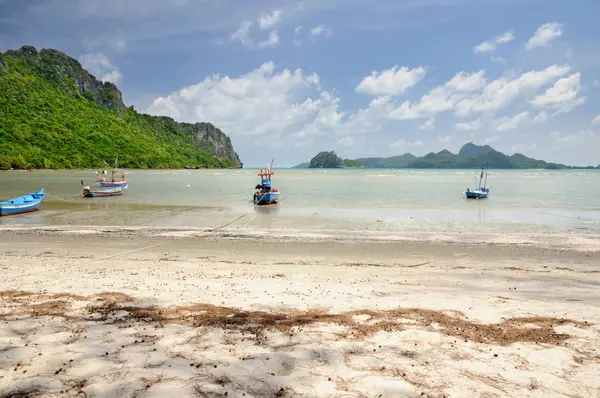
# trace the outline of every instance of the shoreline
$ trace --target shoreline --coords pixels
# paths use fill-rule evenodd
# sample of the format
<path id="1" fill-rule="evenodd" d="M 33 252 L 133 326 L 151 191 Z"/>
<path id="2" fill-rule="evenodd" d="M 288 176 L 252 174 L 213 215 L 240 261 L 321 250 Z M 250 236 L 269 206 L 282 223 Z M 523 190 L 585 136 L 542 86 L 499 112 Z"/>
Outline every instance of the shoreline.
<path id="1" fill-rule="evenodd" d="M 51 236 L 56 235 L 111 237 L 116 239 L 121 238 L 139 237 L 161 239 L 218 239 L 236 241 L 255 241 L 281 243 L 300 242 L 363 243 L 431 244 L 476 247 L 519 247 L 559 251 L 570 251 L 588 253 L 600 253 L 600 234 L 596 233 L 566 232 L 566 231 L 542 233 L 502 232 L 478 231 L 470 233 L 463 231 L 433 231 L 417 232 L 410 230 L 405 233 L 392 230 L 361 230 L 329 229 L 321 228 L 316 231 L 309 228 L 285 228 L 274 230 L 270 228 L 249 228 L 248 224 L 255 219 L 246 212 L 232 219 L 222 219 L 222 225 L 201 227 L 167 226 L 51 225 L 0 224 L 0 234 L 41 235 Z"/>
<path id="2" fill-rule="evenodd" d="M 600 283 L 600 252 L 529 245 L 360 240 L 331 235 L 326 240 L 319 237 L 240 235 L 226 227 L 210 233 L 209 228 L 130 228 L 65 226 L 0 228 L 0 380 L 0 395 L 27 393 L 42 397 L 92 396 L 165 397 L 285 397 L 457 397 L 480 396 L 597 397 L 600 380 L 592 375 L 600 373 L 600 299 L 596 291 Z"/>

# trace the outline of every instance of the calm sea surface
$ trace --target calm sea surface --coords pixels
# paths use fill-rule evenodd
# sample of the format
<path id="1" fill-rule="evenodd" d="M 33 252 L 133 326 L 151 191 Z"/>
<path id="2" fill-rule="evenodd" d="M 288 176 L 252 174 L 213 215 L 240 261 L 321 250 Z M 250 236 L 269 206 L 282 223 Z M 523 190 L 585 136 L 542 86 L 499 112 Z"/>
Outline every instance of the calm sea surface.
<path id="1" fill-rule="evenodd" d="M 123 196 L 104 198 L 83 198 L 80 180 L 90 185 L 96 179 L 93 171 L 0 172 L 0 199 L 4 200 L 45 187 L 49 195 L 38 213 L 0 218 L 0 224 L 59 225 L 102 225 L 215 227 L 248 212 L 248 216 L 236 225 L 245 228 L 346 228 L 383 223 L 396 229 L 454 225 L 463 228 L 483 225 L 524 230 L 539 228 L 594 231 L 600 231 L 600 172 L 596 170 L 555 171 L 535 170 L 491 170 L 488 179 L 491 195 L 487 200 L 465 200 L 463 192 L 467 187 L 474 188 L 478 170 L 426 170 L 344 169 L 336 170 L 276 169 L 272 182 L 283 192 L 280 204 L 266 208 L 252 206 L 253 187 L 260 181 L 256 169 L 236 170 L 128 170 L 129 188 Z"/>

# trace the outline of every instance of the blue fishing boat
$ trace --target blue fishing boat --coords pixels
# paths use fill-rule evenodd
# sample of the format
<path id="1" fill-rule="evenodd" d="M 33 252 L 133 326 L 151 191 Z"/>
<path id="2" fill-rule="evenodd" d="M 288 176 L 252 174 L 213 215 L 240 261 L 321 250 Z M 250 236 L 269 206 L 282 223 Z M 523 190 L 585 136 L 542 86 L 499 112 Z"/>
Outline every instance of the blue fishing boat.
<path id="1" fill-rule="evenodd" d="M 278 203 L 280 195 L 279 189 L 272 187 L 271 177 L 274 173 L 271 168 L 273 161 L 272 161 L 266 169 L 261 169 L 258 174 L 261 178 L 261 182 L 255 186 L 255 191 L 253 199 L 255 205 L 268 205 Z"/>
<path id="2" fill-rule="evenodd" d="M 479 183 L 476 182 L 477 188 L 470 190 L 469 188 L 464 192 L 467 199 L 483 199 L 488 197 L 490 190 L 487 186 L 487 179 L 488 173 L 486 167 L 485 174 L 485 180 L 483 180 L 484 176 L 484 168 L 482 168 L 480 176 Z M 482 187 L 482 180 L 484 181 Z"/>
<path id="3" fill-rule="evenodd" d="M 12 199 L 6 201 L 0 202 L 0 216 L 4 216 L 13 215 L 32 212 L 38 210 L 39 207 L 45 196 L 45 190 L 43 187 L 40 191 L 32 193 L 19 197 Z"/>

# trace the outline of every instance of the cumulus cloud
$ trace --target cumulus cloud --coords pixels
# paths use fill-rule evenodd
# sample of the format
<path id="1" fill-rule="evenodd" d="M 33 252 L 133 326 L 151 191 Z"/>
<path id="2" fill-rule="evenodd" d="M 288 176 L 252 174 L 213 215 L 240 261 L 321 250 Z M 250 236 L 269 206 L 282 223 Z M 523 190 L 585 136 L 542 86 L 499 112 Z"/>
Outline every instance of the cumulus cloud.
<path id="1" fill-rule="evenodd" d="M 269 137 L 268 143 L 280 141 L 283 133 L 302 138 L 323 134 L 340 124 L 344 115 L 338 109 L 339 99 L 330 93 L 319 89 L 319 76 L 313 73 L 307 74 L 300 69 L 293 70 L 285 69 L 277 71 L 274 62 L 267 62 L 249 73 L 236 77 L 213 75 L 196 84 L 185 87 L 167 96 L 155 99 L 147 111 L 151 114 L 169 116 L 175 119 L 190 122 L 204 121 L 211 122 L 220 127 L 238 141 L 251 146 L 257 144 L 256 137 Z"/>
<path id="2" fill-rule="evenodd" d="M 318 25 L 311 29 L 309 34 L 313 37 L 322 36 L 331 36 L 332 32 L 331 28 L 327 27 L 324 25 Z"/>
<path id="3" fill-rule="evenodd" d="M 275 10 L 271 13 L 264 13 L 260 16 L 258 21 L 260 29 L 263 30 L 271 28 L 279 23 L 281 19 L 282 14 L 282 10 Z"/>
<path id="4" fill-rule="evenodd" d="M 551 23 L 546 23 L 537 28 L 536 32 L 533 35 L 527 42 L 524 47 L 528 50 L 541 46 L 545 46 L 554 39 L 563 35 L 563 31 L 564 25 L 558 22 L 549 22 Z"/>
<path id="5" fill-rule="evenodd" d="M 80 57 L 80 61 L 83 67 L 95 76 L 95 77 L 104 82 L 109 82 L 115 84 L 119 83 L 122 79 L 122 75 L 118 68 L 114 65 L 106 55 L 102 53 L 89 53 Z"/>
<path id="6" fill-rule="evenodd" d="M 567 77 L 559 79 L 553 86 L 549 88 L 542 94 L 534 98 L 530 103 L 539 108 L 552 108 L 557 109 L 561 112 L 567 112 L 571 110 L 575 107 L 585 103 L 587 97 L 580 97 L 579 94 L 581 89 L 580 78 L 580 73 L 575 73 Z"/>
<path id="7" fill-rule="evenodd" d="M 369 94 L 377 96 L 382 95 L 402 95 L 406 90 L 415 85 L 422 80 L 426 73 L 425 67 L 419 67 L 411 69 L 405 66 L 401 67 L 395 66 L 393 68 L 379 72 L 373 71 L 371 75 L 364 78 L 355 89 L 356 92 Z"/>
<path id="8" fill-rule="evenodd" d="M 496 49 L 498 45 L 502 45 L 514 40 L 515 36 L 513 34 L 511 30 L 497 36 L 490 40 L 485 41 L 473 47 L 473 51 L 476 53 L 483 53 L 490 52 Z"/>
<path id="9" fill-rule="evenodd" d="M 229 42 L 233 42 L 238 41 L 246 47 L 252 47 L 260 49 L 276 47 L 280 40 L 279 35 L 276 29 L 272 29 L 266 39 L 262 40 L 258 40 L 252 37 L 251 31 L 255 23 L 260 31 L 266 30 L 274 27 L 280 23 L 283 13 L 281 10 L 275 10 L 271 13 L 262 13 L 255 22 L 246 20 L 242 21 L 239 26 L 229 37 Z"/>

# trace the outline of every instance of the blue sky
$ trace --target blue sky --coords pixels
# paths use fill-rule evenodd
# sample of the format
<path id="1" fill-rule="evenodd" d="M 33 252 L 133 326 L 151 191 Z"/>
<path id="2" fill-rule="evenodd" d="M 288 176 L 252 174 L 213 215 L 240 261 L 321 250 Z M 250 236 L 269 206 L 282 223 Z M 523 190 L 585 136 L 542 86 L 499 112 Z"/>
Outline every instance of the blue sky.
<path id="1" fill-rule="evenodd" d="M 529 156 L 573 164 L 600 164 L 600 25 L 596 21 L 600 8 L 598 0 L 391 0 L 369 1 L 357 0 L 253 1 L 231 0 L 0 0 L 0 50 L 31 44 L 39 48 L 57 48 L 74 57 L 99 78 L 115 82 L 123 92 L 126 103 L 143 112 L 170 116 L 180 121 L 209 121 L 228 134 L 245 165 L 263 165 L 274 156 L 280 166 L 304 162 L 322 150 L 334 150 L 343 157 L 388 156 L 411 152 L 418 155 L 447 148 L 456 152 L 466 141 L 489 145 L 508 153 L 521 152 Z"/>

